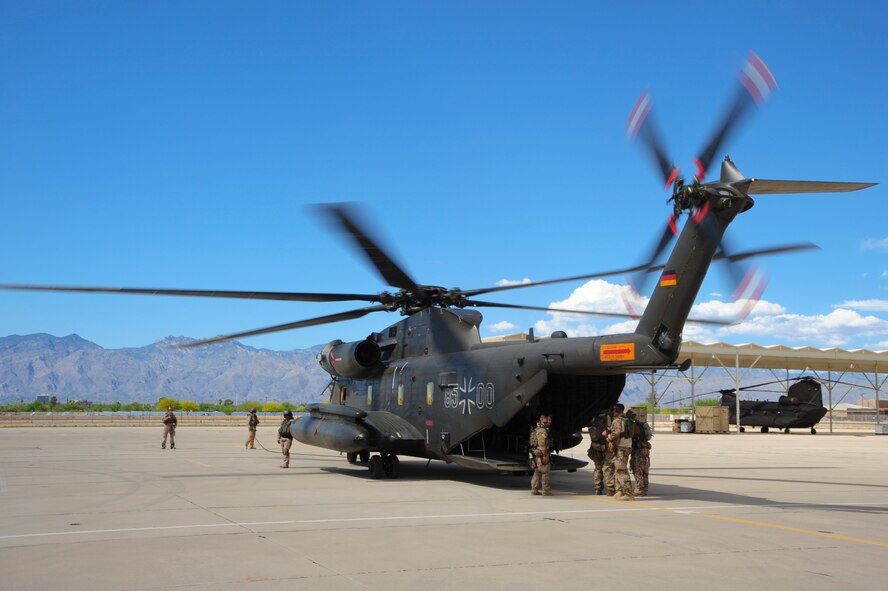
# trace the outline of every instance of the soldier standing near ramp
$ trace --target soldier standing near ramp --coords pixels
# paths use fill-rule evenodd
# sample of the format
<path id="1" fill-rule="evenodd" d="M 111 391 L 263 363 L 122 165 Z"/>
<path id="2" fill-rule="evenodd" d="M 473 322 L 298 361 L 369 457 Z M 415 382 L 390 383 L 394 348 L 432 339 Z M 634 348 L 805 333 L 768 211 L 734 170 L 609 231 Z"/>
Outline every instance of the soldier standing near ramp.
<path id="1" fill-rule="evenodd" d="M 248 426 L 249 434 L 246 443 L 246 449 L 255 449 L 255 441 L 259 420 L 257 414 L 257 409 L 253 408 L 250 412 L 248 422 Z"/>
<path id="2" fill-rule="evenodd" d="M 177 424 L 177 418 L 174 414 L 172 408 L 168 407 L 165 415 L 162 420 L 164 427 L 162 445 L 162 449 L 166 448 L 167 439 L 169 436 L 170 445 L 170 449 L 175 449 L 175 432 Z"/>
<path id="3" fill-rule="evenodd" d="M 607 437 L 609 444 L 615 448 L 614 455 L 614 474 L 616 490 L 614 495 L 615 499 L 629 501 L 633 500 L 632 486 L 628 470 L 628 464 L 632 443 L 631 425 L 623 416 L 624 404 L 615 404 L 613 412 L 613 419 L 610 431 Z"/>
<path id="4" fill-rule="evenodd" d="M 550 415 L 541 414 L 539 422 L 536 427 L 531 433 L 530 440 L 531 461 L 534 472 L 531 483 L 532 495 L 538 495 L 551 496 L 550 474 L 551 470 L 550 460 L 551 440 L 549 430 L 552 420 Z"/>
<path id="5" fill-rule="evenodd" d="M 600 495 L 604 493 L 606 483 L 604 470 L 605 462 L 605 455 L 607 452 L 607 442 L 605 432 L 608 427 L 608 413 L 603 412 L 594 417 L 589 426 L 589 431 L 591 442 L 587 455 L 592 461 L 594 466 L 593 472 L 596 494 Z M 608 487 L 609 491 L 613 488 L 613 478 L 611 473 L 610 485 Z"/>
<path id="6" fill-rule="evenodd" d="M 636 485 L 635 496 L 647 496 L 649 481 L 651 439 L 653 434 L 649 424 L 643 421 L 636 421 L 634 432 L 632 439 L 632 449 L 630 463 L 630 470 L 635 477 Z"/>
<path id="7" fill-rule="evenodd" d="M 616 445 L 607 441 L 607 437 L 610 431 L 613 420 L 613 415 L 616 405 L 606 413 L 606 427 L 602 435 L 606 442 L 603 471 L 604 481 L 608 496 L 614 496 L 616 491 L 615 476 L 615 465 Z"/>

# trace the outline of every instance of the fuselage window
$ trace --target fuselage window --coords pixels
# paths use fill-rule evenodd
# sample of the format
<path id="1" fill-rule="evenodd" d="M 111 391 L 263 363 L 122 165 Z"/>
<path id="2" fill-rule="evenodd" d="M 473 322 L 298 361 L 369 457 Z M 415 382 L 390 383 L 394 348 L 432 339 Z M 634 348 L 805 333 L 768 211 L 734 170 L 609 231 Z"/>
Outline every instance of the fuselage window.
<path id="1" fill-rule="evenodd" d="M 372 385 L 368 385 L 367 394 L 367 404 L 368 406 L 372 406 L 373 396 L 373 387 Z"/>
<path id="2" fill-rule="evenodd" d="M 404 404 L 404 384 L 398 384 L 397 391 L 397 403 L 400 407 Z"/>
<path id="3" fill-rule="evenodd" d="M 426 401 L 428 406 L 432 406 L 434 398 L 434 382 L 428 382 L 426 389 Z"/>
<path id="4" fill-rule="evenodd" d="M 343 386 L 340 390 L 340 404 L 345 405 L 347 392 L 347 388 Z"/>

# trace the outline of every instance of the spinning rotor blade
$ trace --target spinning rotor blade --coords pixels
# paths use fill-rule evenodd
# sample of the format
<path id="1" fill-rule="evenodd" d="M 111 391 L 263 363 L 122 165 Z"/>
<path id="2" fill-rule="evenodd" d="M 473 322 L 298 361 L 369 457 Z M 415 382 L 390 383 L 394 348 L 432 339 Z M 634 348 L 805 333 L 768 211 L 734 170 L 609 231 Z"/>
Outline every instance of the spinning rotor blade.
<path id="1" fill-rule="evenodd" d="M 652 272 L 663 268 L 663 265 L 654 265 L 677 232 L 676 220 L 675 216 L 670 216 L 666 227 L 652 250 L 641 267 L 641 270 L 629 279 L 629 283 L 639 292 L 645 292 L 647 278 Z"/>
<path id="2" fill-rule="evenodd" d="M 488 307 L 531 310 L 549 312 L 602 316 L 621 318 L 629 318 L 636 319 L 637 316 L 626 313 L 603 312 L 571 309 L 566 309 L 509 304 L 469 300 L 466 305 L 481 307 Z M 726 321 L 688 318 L 687 321 L 705 324 L 724 326 L 735 325 L 736 321 Z"/>
<path id="3" fill-rule="evenodd" d="M 374 312 L 387 310 L 387 306 L 372 306 L 350 311 L 279 325 L 210 338 L 177 345 L 174 348 L 189 348 L 222 342 L 238 338 L 259 335 L 312 326 L 349 320 L 359 318 Z"/>
<path id="4" fill-rule="evenodd" d="M 632 139 L 639 137 L 645 147 L 653 158 L 656 165 L 660 171 L 667 190 L 678 177 L 679 169 L 675 167 L 667 156 L 660 136 L 650 114 L 652 102 L 649 92 L 643 91 L 631 113 L 626 126 L 626 132 Z"/>
<path id="5" fill-rule="evenodd" d="M 830 182 L 808 181 L 773 180 L 756 179 L 752 178 L 746 194 L 785 194 L 808 193 L 845 192 L 857 191 L 878 184 L 873 183 Z"/>
<path id="6" fill-rule="evenodd" d="M 738 123 L 749 111 L 753 105 L 762 105 L 777 86 L 776 80 L 765 63 L 754 53 L 750 51 L 740 76 L 740 85 L 734 100 L 711 139 L 695 162 L 697 169 L 696 178 L 699 182 L 704 178 L 713 159 L 731 133 L 735 130 Z"/>
<path id="7" fill-rule="evenodd" d="M 481 294 L 546 285 L 574 281 L 592 279 L 650 270 L 650 268 L 644 265 L 638 265 L 638 266 L 617 270 L 588 274 L 562 278 L 510 285 L 498 286 L 471 290 L 467 290 L 460 292 L 467 297 L 472 297 Z"/>
<path id="8" fill-rule="evenodd" d="M 268 300 L 319 302 L 348 301 L 365 301 L 376 302 L 381 301 L 380 295 L 370 294 L 342 294 L 320 293 L 282 292 L 264 292 L 209 290 L 158 289 L 150 288 L 127 288 L 105 287 L 75 286 L 60 286 L 13 284 L 0 284 L 0 289 L 7 290 L 96 293 L 131 294 L 173 296 L 184 296 Z"/>
<path id="9" fill-rule="evenodd" d="M 417 286 L 416 282 L 398 265 L 384 251 L 356 221 L 357 216 L 353 208 L 343 204 L 328 204 L 319 206 L 332 219 L 354 240 L 357 245 L 365 254 L 387 283 L 389 285 L 408 290 L 415 290 Z"/>
<path id="10" fill-rule="evenodd" d="M 567 282 L 593 279 L 635 273 L 647 275 L 663 269 L 665 265 L 661 264 L 649 264 L 615 270 L 533 282 L 461 291 L 462 295 L 468 298 L 483 294 Z M 720 251 L 714 256 L 712 260 L 721 260 L 740 261 L 751 258 L 762 256 L 815 249 L 819 249 L 818 245 L 808 242 L 771 247 L 733 254 L 729 256 Z M 655 260 L 666 246 L 656 249 L 651 260 Z M 664 235 L 666 244 L 668 244 L 669 235 Z"/>
<path id="11" fill-rule="evenodd" d="M 726 260 L 729 262 L 738 262 L 747 259 L 762 256 L 767 256 L 791 252 L 797 252 L 809 250 L 818 250 L 821 248 L 813 243 L 809 242 L 778 246 L 737 253 L 729 255 L 722 250 L 714 256 L 712 260 Z"/>

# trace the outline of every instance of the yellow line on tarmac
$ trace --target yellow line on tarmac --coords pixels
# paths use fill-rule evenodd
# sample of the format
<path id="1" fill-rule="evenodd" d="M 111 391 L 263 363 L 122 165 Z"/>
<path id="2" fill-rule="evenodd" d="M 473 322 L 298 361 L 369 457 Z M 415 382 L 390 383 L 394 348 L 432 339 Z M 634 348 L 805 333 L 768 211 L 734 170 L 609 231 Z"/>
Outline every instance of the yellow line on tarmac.
<path id="1" fill-rule="evenodd" d="M 214 467 L 212 466 L 189 458 L 185 458 L 186 461 L 202 466 L 210 468 Z"/>
<path id="2" fill-rule="evenodd" d="M 781 525 L 742 519 L 719 515 L 701 513 L 700 515 L 705 517 L 738 523 L 776 529 L 798 533 L 801 533 L 834 539 L 884 547 L 888 547 L 888 543 L 836 534 Z"/>
<path id="3" fill-rule="evenodd" d="M 819 531 L 763 522 L 705 513 L 696 512 L 690 513 L 681 512 L 684 514 L 690 514 L 737 523 L 806 534 L 846 541 L 888 548 L 888 543 L 872 540 Z M 578 498 L 587 498 L 602 502 L 622 505 L 628 507 L 633 507 L 673 512 L 677 512 L 670 508 L 653 505 L 646 503 L 620 501 L 613 498 L 585 495 Z"/>

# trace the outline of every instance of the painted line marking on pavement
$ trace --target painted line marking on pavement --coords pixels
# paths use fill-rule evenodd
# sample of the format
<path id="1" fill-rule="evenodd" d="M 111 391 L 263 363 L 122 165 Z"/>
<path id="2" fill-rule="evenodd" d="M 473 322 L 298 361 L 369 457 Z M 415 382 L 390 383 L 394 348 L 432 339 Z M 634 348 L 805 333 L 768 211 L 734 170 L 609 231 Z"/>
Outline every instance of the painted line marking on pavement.
<path id="1" fill-rule="evenodd" d="M 726 516 L 710 514 L 701 514 L 702 516 L 726 521 L 775 529 L 797 533 L 801 533 L 834 539 L 883 547 L 888 548 L 888 543 L 848 536 L 782 525 L 756 521 L 735 518 Z"/>
<path id="2" fill-rule="evenodd" d="M 185 460 L 194 464 L 199 465 L 205 467 L 211 468 L 214 467 L 210 465 L 199 461 L 188 458 L 184 458 Z"/>
<path id="3" fill-rule="evenodd" d="M 677 508 L 664 507 L 642 503 L 632 502 L 636 507 L 647 509 L 652 509 L 682 514 L 695 514 L 705 517 L 748 525 L 752 525 L 797 533 L 801 533 L 834 539 L 884 547 L 888 547 L 888 543 L 832 533 L 744 519 L 694 511 L 701 508 Z M 778 503 L 762 505 L 722 505 L 710 506 L 708 510 L 717 509 L 749 507 L 778 508 L 812 507 L 838 505 L 851 506 L 875 506 L 888 504 L 883 502 L 861 503 L 851 502 L 853 503 Z M 593 496 L 588 497 L 600 502 L 617 503 L 626 503 L 613 499 L 603 499 Z"/>
<path id="4" fill-rule="evenodd" d="M 668 512 L 747 508 L 813 507 L 838 505 L 851 506 L 873 506 L 888 505 L 888 502 L 830 503 L 795 503 L 711 505 L 668 508 L 644 504 L 596 499 L 600 501 L 619 504 L 619 507 L 600 509 L 532 511 L 514 512 L 452 514 L 366 517 L 248 522 L 235 522 L 182 525 L 124 528 L 0 535 L 0 540 L 60 536 L 180 530 L 191 529 L 207 529 L 224 527 L 235 528 L 282 525 L 315 525 L 319 524 L 435 520 L 477 518 L 488 518 L 591 514 L 604 513 L 662 511 Z M 593 495 L 587 498 L 597 499 Z M 858 538 L 841 538 L 851 540 Z M 814 532 L 823 535 L 831 535 Z"/>

